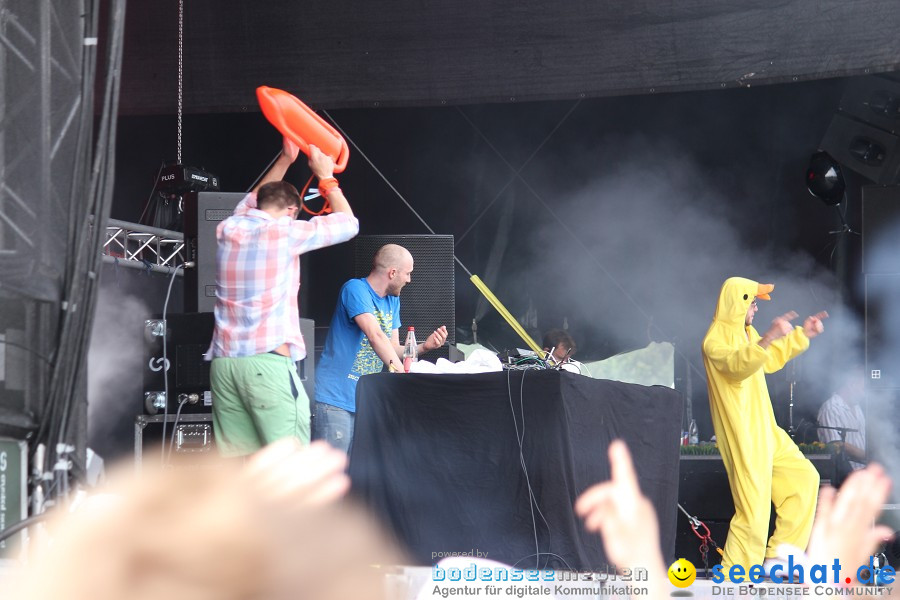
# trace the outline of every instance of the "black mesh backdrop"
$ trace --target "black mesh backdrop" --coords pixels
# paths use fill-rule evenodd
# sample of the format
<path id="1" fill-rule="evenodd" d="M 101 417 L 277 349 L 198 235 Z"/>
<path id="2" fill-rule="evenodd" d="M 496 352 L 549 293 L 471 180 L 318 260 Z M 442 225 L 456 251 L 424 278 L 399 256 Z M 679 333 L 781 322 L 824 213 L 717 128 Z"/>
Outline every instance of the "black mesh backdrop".
<path id="1" fill-rule="evenodd" d="M 83 64 L 88 48 L 84 43 L 90 15 L 86 2 L 15 0 L 4 2 L 0 15 L 0 149 L 0 349 L 0 433 L 20 437 L 35 427 L 43 414 L 51 368 L 55 360 L 57 322 L 70 245 L 76 234 L 74 209 L 83 194 L 87 160 L 83 148 Z M 83 213 L 78 222 L 86 226 Z"/>
<path id="2" fill-rule="evenodd" d="M 453 235 L 368 235 L 356 237 L 354 241 L 354 276 L 361 277 L 368 275 L 371 270 L 373 256 L 378 249 L 388 243 L 398 244 L 410 251 L 414 260 L 414 269 L 411 282 L 404 287 L 401 293 L 401 317 L 400 342 L 404 342 L 408 326 L 414 326 L 420 343 L 439 326 L 446 325 L 448 332 L 448 343 L 455 344 L 455 277 L 453 256 L 454 240 Z"/>
<path id="3" fill-rule="evenodd" d="M 72 198 L 83 175 L 77 155 L 81 93 L 85 2 L 36 2 L 32 0 L 4 1 L 0 21 L 0 93 L 2 97 L 0 104 L 0 295 L 57 302 L 64 271 Z"/>
<path id="4" fill-rule="evenodd" d="M 396 2 L 354 2 L 270 0 L 251 4 L 240 0 L 193 0 L 185 4 L 185 105 L 188 112 L 256 110 L 255 87 L 265 85 L 287 89 L 317 107 L 437 105 L 482 102 L 512 102 L 744 86 L 892 70 L 900 64 L 900 4 L 893 0 L 814 0 L 721 2 L 717 0 L 548 3 L 542 0 L 461 0 L 446 3 Z M 176 105 L 177 39 L 177 1 L 134 2 L 129 13 L 122 109 L 131 114 L 174 113 Z"/>
<path id="5" fill-rule="evenodd" d="M 17 434 L 24 419 L 28 422 L 30 448 L 47 447 L 42 466 L 46 473 L 52 463 L 71 465 L 76 476 L 84 473 L 87 401 L 85 367 L 105 226 L 112 200 L 113 147 L 124 29 L 125 0 L 104 1 L 108 37 L 98 40 L 100 0 L 8 0 L 0 8 L 0 238 L 0 307 L 5 317 L 0 335 L 4 363 L 0 383 L 0 405 L 11 412 L 0 411 L 0 434 Z M 52 487 L 42 478 L 33 479 L 32 485 L 43 486 L 45 498 L 68 494 L 68 478 L 60 476 Z M 105 48 L 105 76 L 96 77 L 97 47 Z M 99 91 L 96 115 L 94 111 L 94 83 Z"/>

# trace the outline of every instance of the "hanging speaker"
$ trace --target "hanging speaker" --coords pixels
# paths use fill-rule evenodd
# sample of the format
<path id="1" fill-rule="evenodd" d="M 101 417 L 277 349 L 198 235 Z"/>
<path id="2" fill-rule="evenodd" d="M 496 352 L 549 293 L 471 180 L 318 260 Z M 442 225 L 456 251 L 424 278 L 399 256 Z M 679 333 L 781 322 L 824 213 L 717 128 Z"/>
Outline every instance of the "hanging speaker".
<path id="1" fill-rule="evenodd" d="M 245 193 L 209 192 L 190 192 L 183 197 L 184 205 L 183 226 L 187 260 L 195 262 L 195 267 L 184 271 L 184 312 L 212 312 L 216 302 L 216 251 L 217 247 L 216 232 L 218 224 L 233 214 L 235 208 L 246 195 Z"/>
<path id="2" fill-rule="evenodd" d="M 900 174 L 900 137 L 866 123 L 858 121 L 842 113 L 837 113 L 833 118 L 821 143 L 821 149 L 827 152 L 840 163 L 876 183 L 884 184 L 897 182 Z"/>
<path id="3" fill-rule="evenodd" d="M 877 76 L 857 77 L 849 79 L 840 103 L 840 110 L 844 113 L 878 128 L 894 134 L 900 133 L 900 83 Z"/>
<path id="4" fill-rule="evenodd" d="M 448 332 L 448 343 L 455 344 L 455 297 L 454 240 L 453 235 L 366 235 L 356 237 L 354 241 L 354 277 L 365 277 L 371 272 L 373 256 L 383 245 L 391 243 L 405 247 L 413 255 L 414 267 L 410 282 L 401 291 L 401 321 L 400 340 L 404 340 L 408 326 L 414 326 L 420 343 L 438 327 L 445 324 Z M 425 356 L 429 360 L 446 355 L 446 351 L 436 351 Z"/>
<path id="5" fill-rule="evenodd" d="M 870 186 L 862 186 L 862 262 L 863 272 L 867 274 L 884 273 L 900 274 L 900 186 Z"/>

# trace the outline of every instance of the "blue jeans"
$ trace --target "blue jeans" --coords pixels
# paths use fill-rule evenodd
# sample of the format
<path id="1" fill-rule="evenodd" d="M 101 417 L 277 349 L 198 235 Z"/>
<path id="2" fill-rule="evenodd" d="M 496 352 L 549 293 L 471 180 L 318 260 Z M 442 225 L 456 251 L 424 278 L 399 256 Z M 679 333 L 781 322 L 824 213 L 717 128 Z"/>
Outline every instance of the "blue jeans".
<path id="1" fill-rule="evenodd" d="M 325 440 L 335 448 L 343 451 L 349 455 L 351 450 L 355 423 L 355 414 L 332 405 L 318 402 L 315 406 L 315 415 L 313 423 L 313 439 L 320 439 Z"/>

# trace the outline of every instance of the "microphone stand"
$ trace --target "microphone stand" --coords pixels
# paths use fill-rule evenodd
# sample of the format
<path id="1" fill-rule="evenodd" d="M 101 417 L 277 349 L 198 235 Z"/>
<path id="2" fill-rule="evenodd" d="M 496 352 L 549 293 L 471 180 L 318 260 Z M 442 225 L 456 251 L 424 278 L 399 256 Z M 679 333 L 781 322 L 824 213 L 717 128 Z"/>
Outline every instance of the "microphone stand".
<path id="1" fill-rule="evenodd" d="M 833 430 L 838 432 L 840 436 L 841 445 L 837 454 L 841 456 L 846 460 L 850 460 L 846 453 L 845 445 L 846 441 L 846 434 L 849 432 L 857 432 L 858 429 L 842 427 L 839 427 L 816 425 L 821 429 Z"/>
<path id="2" fill-rule="evenodd" d="M 858 429 L 842 427 L 838 427 L 819 425 L 815 425 L 820 429 L 833 430 L 838 432 L 840 436 L 842 445 L 845 442 L 847 433 L 851 432 L 855 432 L 859 431 Z"/>

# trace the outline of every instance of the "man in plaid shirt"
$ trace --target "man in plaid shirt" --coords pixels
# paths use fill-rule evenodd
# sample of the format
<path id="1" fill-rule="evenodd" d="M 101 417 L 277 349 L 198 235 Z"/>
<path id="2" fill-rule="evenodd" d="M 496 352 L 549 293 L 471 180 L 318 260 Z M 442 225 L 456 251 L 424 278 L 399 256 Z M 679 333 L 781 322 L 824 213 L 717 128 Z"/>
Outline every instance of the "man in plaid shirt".
<path id="1" fill-rule="evenodd" d="M 309 167 L 317 178 L 319 191 L 330 203 L 334 213 L 307 220 L 296 220 L 300 205 L 300 195 L 294 186 L 281 180 L 300 152 L 298 147 L 285 138 L 281 154 L 257 187 L 240 202 L 232 215 L 217 227 L 217 300 L 215 308 L 215 330 L 207 357 L 212 359 L 210 378 L 213 403 L 213 424 L 219 451 L 226 456 L 240 456 L 250 454 L 267 444 L 283 437 L 294 437 L 307 444 L 310 436 L 309 401 L 296 371 L 295 363 L 307 355 L 299 325 L 298 293 L 300 282 L 299 254 L 346 241 L 358 234 L 359 224 L 333 175 L 334 161 L 310 144 Z"/>

